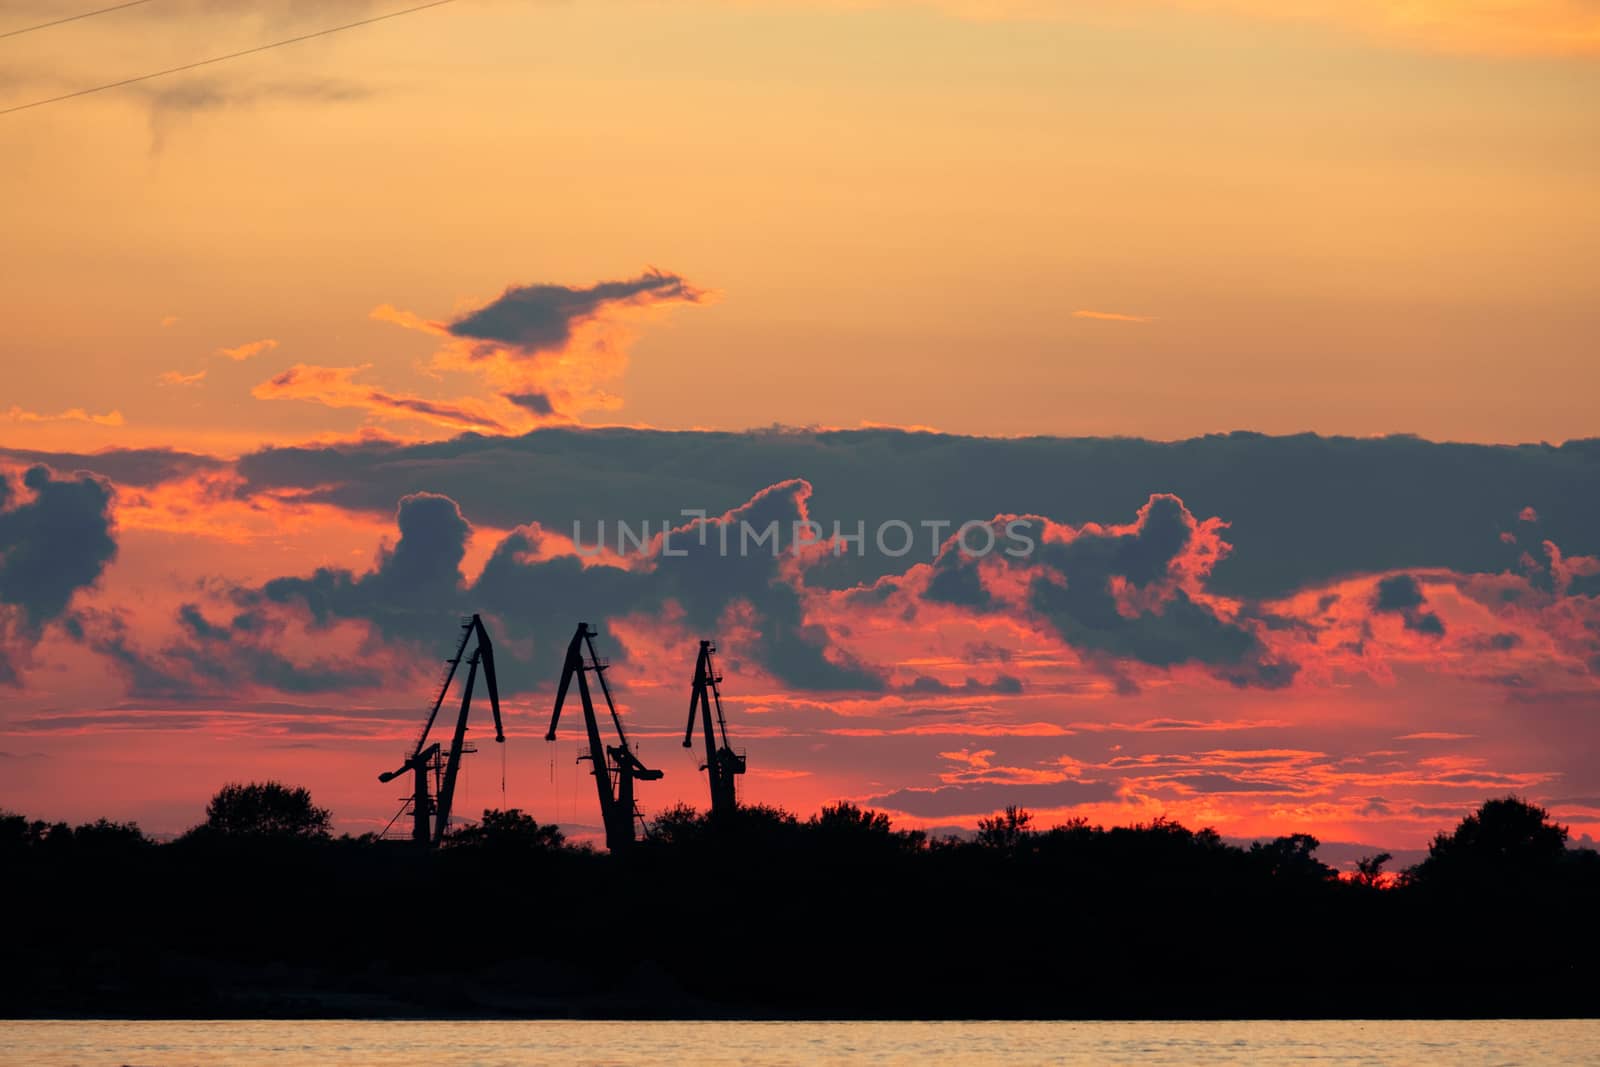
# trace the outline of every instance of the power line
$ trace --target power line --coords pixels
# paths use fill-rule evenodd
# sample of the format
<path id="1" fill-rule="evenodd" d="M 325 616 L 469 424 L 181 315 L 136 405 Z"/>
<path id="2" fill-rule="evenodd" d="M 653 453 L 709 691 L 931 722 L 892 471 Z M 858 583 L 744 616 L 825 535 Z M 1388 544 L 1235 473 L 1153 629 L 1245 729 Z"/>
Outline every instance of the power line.
<path id="1" fill-rule="evenodd" d="M 67 93 L 0 110 L 0 116 L 179 73 L 249 55 L 418 12 L 451 3 L 455 0 L 431 0 L 431 2 L 336 26 L 159 71 Z"/>
<path id="2" fill-rule="evenodd" d="M 123 3 L 56 19 L 55 20 L 0 33 L 0 40 L 76 21 L 149 3 L 151 0 L 129 0 Z"/>

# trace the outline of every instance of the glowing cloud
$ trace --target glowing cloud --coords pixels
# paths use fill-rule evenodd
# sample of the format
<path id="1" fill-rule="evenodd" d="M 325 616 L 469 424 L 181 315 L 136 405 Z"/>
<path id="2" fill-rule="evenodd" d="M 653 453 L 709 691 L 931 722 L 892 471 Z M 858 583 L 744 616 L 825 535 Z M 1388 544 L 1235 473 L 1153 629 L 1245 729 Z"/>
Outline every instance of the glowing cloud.
<path id="1" fill-rule="evenodd" d="M 257 399 L 297 399 L 320 403 L 329 407 L 361 409 L 380 419 L 417 420 L 443 428 L 503 434 L 509 429 L 484 403 L 470 398 L 448 401 L 434 401 L 412 394 L 392 392 L 354 381 L 355 377 L 371 368 L 371 364 L 349 367 L 327 367 L 298 364 L 258 385 L 251 392 Z"/>
<path id="2" fill-rule="evenodd" d="M 385 304 L 373 310 L 371 317 L 442 338 L 447 343 L 432 359 L 433 370 L 463 372 L 483 378 L 500 400 L 521 410 L 505 421 L 521 429 L 538 422 L 569 422 L 583 411 L 616 409 L 622 402 L 603 387 L 625 371 L 631 319 L 673 305 L 704 303 L 708 295 L 678 275 L 652 268 L 632 279 L 600 282 L 587 287 L 541 284 L 508 287 L 496 298 L 447 322 L 435 321 Z"/>
<path id="3" fill-rule="evenodd" d="M 79 422 L 111 427 L 118 427 L 124 425 L 124 419 L 120 411 L 115 410 L 102 414 L 91 413 L 81 408 L 73 408 L 57 413 L 37 413 L 14 405 L 0 417 L 8 421 L 20 423 Z"/>
<path id="4" fill-rule="evenodd" d="M 250 342 L 231 348 L 224 347 L 217 350 L 219 354 L 235 361 L 244 361 L 277 348 L 279 343 L 277 340 L 268 338 Z"/>
<path id="5" fill-rule="evenodd" d="M 1119 313 L 1088 310 L 1077 310 L 1072 313 L 1073 318 L 1089 320 L 1126 323 L 1148 323 L 1155 320 L 1151 317 L 1139 316 Z"/>

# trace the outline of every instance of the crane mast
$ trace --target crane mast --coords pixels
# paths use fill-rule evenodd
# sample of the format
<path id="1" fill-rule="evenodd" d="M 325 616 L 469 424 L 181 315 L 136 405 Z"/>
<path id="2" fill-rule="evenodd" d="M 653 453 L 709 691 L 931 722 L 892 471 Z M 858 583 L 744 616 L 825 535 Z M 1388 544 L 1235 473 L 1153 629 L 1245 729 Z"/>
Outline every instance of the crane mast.
<path id="1" fill-rule="evenodd" d="M 463 621 L 461 638 L 443 676 L 438 693 L 410 753 L 399 769 L 379 775 L 379 782 L 387 783 L 410 772 L 412 776 L 412 793 L 406 802 L 413 820 L 411 839 L 420 846 L 438 846 L 447 832 L 462 755 L 476 750 L 466 739 L 468 716 L 480 666 L 489 696 L 497 743 L 505 742 L 492 644 L 479 614 Z M 447 755 L 439 742 L 429 743 L 429 736 L 472 637 L 478 641 L 470 657 L 457 720 Z"/>
<path id="2" fill-rule="evenodd" d="M 579 761 L 589 760 L 592 765 L 608 850 L 615 854 L 622 854 L 635 841 L 635 821 L 638 815 L 634 795 L 634 780 L 653 781 L 662 778 L 662 771 L 647 768 L 632 752 L 604 675 L 609 664 L 595 653 L 593 642 L 595 632 L 585 623 L 580 623 L 568 647 L 546 740 L 554 742 L 563 706 L 573 681 L 577 682 L 589 747 L 588 752 L 578 757 Z M 603 742 L 587 677 L 592 672 L 598 682 L 618 739 L 618 745 L 606 746 Z"/>
<path id="3" fill-rule="evenodd" d="M 691 748 L 697 713 L 702 723 L 706 763 L 699 768 L 707 773 L 711 798 L 711 812 L 714 817 L 722 817 L 732 813 L 737 808 L 736 777 L 746 772 L 746 757 L 733 749 L 729 740 L 718 687 L 722 679 L 714 667 L 713 657 L 716 650 L 712 641 L 701 639 L 692 683 L 688 722 L 683 742 L 683 748 Z M 713 707 L 721 742 L 719 747 L 712 719 Z"/>

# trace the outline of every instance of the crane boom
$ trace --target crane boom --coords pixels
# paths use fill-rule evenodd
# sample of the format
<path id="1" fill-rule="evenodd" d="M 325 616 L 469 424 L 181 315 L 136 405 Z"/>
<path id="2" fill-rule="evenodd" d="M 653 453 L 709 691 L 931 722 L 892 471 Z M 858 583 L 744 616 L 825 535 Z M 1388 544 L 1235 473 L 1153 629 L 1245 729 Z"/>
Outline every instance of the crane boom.
<path id="1" fill-rule="evenodd" d="M 604 675 L 608 663 L 596 654 L 593 644 L 594 631 L 585 623 L 579 623 L 568 647 L 546 740 L 555 741 L 562 710 L 574 678 L 577 684 L 590 750 L 578 759 L 591 761 L 608 850 L 619 855 L 633 843 L 635 817 L 634 780 L 660 780 L 662 772 L 648 768 L 634 755 L 629 745 Z M 603 741 L 587 676 L 590 671 L 596 675 L 618 738 L 618 745 L 606 746 Z"/>
<path id="2" fill-rule="evenodd" d="M 413 821 L 412 839 L 422 845 L 439 845 L 447 834 L 461 756 L 476 750 L 466 741 L 467 724 L 475 685 L 481 665 L 489 696 L 497 744 L 505 741 L 492 643 L 480 616 L 475 614 L 462 622 L 462 635 L 448 666 L 438 695 L 434 701 L 411 753 L 399 769 L 379 775 L 379 780 L 386 783 L 410 771 L 413 777 L 413 792 L 408 801 Z M 469 643 L 475 635 L 477 643 L 469 659 L 469 667 L 463 688 L 460 709 L 448 753 L 444 753 L 439 742 L 428 743 L 429 736 Z M 430 793 L 430 771 L 433 781 Z"/>
<path id="3" fill-rule="evenodd" d="M 746 773 L 746 761 L 743 755 L 733 750 L 729 741 L 718 686 L 722 678 L 715 670 L 713 659 L 716 648 L 710 640 L 701 640 L 691 690 L 688 721 L 682 747 L 691 748 L 697 710 L 703 727 L 706 762 L 700 769 L 707 772 L 711 796 L 711 811 L 714 816 L 726 815 L 737 808 L 736 776 Z M 713 706 L 722 744 L 718 746 L 712 719 Z"/>
<path id="4" fill-rule="evenodd" d="M 473 633 L 475 622 L 479 631 L 483 628 L 476 614 L 471 620 L 464 622 L 461 628 L 462 632 L 454 654 L 447 662 L 448 667 L 442 679 L 439 691 L 431 707 L 413 748 L 413 755 L 422 751 L 463 656 L 467 644 Z"/>
<path id="5" fill-rule="evenodd" d="M 437 805 L 435 839 L 441 839 L 448 830 L 454 792 L 464 746 L 467 720 L 473 688 L 482 655 L 476 650 L 470 660 L 466 683 L 463 688 L 462 703 L 445 766 L 443 782 L 441 786 Z"/>

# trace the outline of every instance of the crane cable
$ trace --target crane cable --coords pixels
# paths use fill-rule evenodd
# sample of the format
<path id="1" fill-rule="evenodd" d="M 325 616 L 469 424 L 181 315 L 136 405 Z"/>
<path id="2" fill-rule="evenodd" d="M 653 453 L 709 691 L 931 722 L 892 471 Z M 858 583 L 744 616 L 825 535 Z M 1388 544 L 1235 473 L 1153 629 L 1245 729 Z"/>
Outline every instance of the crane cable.
<path id="1" fill-rule="evenodd" d="M 454 2 L 454 0 L 430 0 L 430 2 L 331 27 L 150 73 L 136 76 L 6 108 L 0 110 L 0 116 L 142 82 L 309 40 L 391 19 Z"/>

